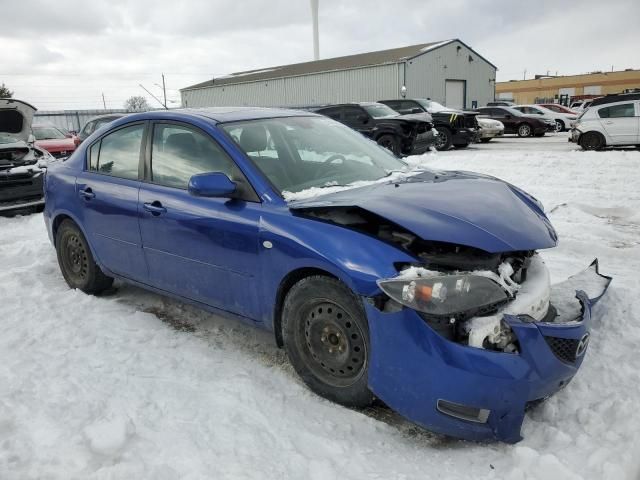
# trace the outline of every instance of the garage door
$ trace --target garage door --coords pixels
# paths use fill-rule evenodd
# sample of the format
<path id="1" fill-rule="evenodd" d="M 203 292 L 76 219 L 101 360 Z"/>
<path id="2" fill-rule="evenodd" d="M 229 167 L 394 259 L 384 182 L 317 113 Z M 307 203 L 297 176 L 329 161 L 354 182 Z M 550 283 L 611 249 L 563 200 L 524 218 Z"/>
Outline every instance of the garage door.
<path id="1" fill-rule="evenodd" d="M 445 103 L 448 108 L 465 109 L 465 82 L 460 80 L 445 80 Z"/>

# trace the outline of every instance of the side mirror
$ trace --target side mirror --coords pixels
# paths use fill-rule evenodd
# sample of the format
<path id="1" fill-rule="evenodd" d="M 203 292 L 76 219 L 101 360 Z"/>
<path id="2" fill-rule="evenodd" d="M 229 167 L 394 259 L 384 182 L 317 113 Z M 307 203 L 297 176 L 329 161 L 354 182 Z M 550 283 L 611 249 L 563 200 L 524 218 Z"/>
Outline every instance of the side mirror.
<path id="1" fill-rule="evenodd" d="M 226 174 L 219 172 L 214 172 L 212 173 L 205 173 L 192 176 L 189 181 L 188 188 L 189 193 L 195 196 L 208 197 L 230 197 L 236 190 L 236 183 L 229 179 L 229 178 Z"/>
<path id="2" fill-rule="evenodd" d="M 34 135 L 33 134 L 29 134 L 27 141 L 28 144 L 31 145 L 35 143 L 36 139 Z"/>

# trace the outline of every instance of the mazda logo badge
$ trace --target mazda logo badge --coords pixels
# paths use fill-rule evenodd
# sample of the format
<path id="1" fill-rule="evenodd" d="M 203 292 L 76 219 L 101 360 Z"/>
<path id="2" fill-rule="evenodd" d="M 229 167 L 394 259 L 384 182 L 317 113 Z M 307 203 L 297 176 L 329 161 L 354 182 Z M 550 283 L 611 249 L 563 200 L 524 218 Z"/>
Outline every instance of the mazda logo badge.
<path id="1" fill-rule="evenodd" d="M 576 351 L 576 358 L 580 357 L 584 354 L 589 343 L 590 335 L 589 333 L 585 333 L 582 337 L 578 343 Z"/>

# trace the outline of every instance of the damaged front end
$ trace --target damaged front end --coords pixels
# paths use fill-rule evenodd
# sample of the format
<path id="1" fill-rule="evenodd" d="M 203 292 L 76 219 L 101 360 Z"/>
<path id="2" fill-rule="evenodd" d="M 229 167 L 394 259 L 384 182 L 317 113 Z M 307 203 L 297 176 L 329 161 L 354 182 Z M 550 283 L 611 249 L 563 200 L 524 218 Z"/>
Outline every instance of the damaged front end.
<path id="1" fill-rule="evenodd" d="M 383 294 L 370 300 L 366 307 L 370 322 L 373 357 L 369 379 L 372 390 L 384 401 L 407 418 L 432 430 L 472 440 L 496 439 L 508 442 L 518 442 L 525 409 L 531 404 L 547 397 L 567 384 L 579 368 L 588 344 L 592 306 L 605 292 L 612 278 L 599 274 L 597 260 L 583 272 L 558 285 L 550 285 L 548 269 L 535 251 L 503 254 L 497 268 L 462 271 L 409 266 L 402 269 L 397 277 L 378 281 Z M 407 369 L 407 354 L 413 360 Z M 396 353 L 399 348 L 403 349 L 402 356 Z"/>

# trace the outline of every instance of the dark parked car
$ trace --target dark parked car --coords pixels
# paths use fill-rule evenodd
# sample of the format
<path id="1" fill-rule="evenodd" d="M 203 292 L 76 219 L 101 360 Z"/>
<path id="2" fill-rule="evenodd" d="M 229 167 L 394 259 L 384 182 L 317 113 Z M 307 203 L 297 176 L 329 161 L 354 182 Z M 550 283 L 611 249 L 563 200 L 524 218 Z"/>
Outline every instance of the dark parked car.
<path id="1" fill-rule="evenodd" d="M 80 142 L 84 141 L 86 138 L 101 127 L 115 120 L 124 116 L 126 114 L 107 114 L 93 118 L 86 123 L 80 132 L 78 136 Z"/>
<path id="2" fill-rule="evenodd" d="M 525 114 L 515 109 L 508 107 L 482 107 L 475 110 L 484 116 L 502 122 L 505 128 L 504 134 L 516 134 L 520 137 L 539 136 L 543 136 L 551 128 L 555 129 L 555 122 L 551 122 L 551 125 L 543 119 L 530 115 Z"/>
<path id="3" fill-rule="evenodd" d="M 415 423 L 442 433 L 474 440 L 518 441 L 526 408 L 564 388 L 578 371 L 588 346 L 592 307 L 611 281 L 598 273 L 596 264 L 564 283 L 552 286 L 546 265 L 536 251 L 556 247 L 557 236 L 539 201 L 518 188 L 490 176 L 414 168 L 348 127 L 325 117 L 300 110 L 230 108 L 148 112 L 124 117 L 89 137 L 67 161 L 55 163 L 47 172 L 44 220 L 67 285 L 91 294 L 107 290 L 117 278 L 269 330 L 305 383 L 317 394 L 350 407 L 367 407 L 377 398 Z M 90 316 L 85 302 L 78 302 L 78 310 Z"/>
<path id="4" fill-rule="evenodd" d="M 43 209 L 44 204 L 43 187 L 43 181 L 47 165 L 54 159 L 50 153 L 34 144 L 35 138 L 32 133 L 31 124 L 36 108 L 21 100 L 9 99 L 0 99 L 0 213 L 14 214 Z"/>
<path id="5" fill-rule="evenodd" d="M 456 148 L 465 148 L 470 144 L 479 140 L 479 128 L 476 119 L 477 113 L 473 112 L 467 112 L 448 108 L 434 101 L 427 99 L 399 99 L 397 100 L 382 100 L 379 102 L 387 105 L 394 110 L 400 113 L 405 114 L 425 112 L 430 114 L 438 133 L 436 140 L 436 148 L 439 150 L 448 150 L 452 145 Z"/>
<path id="6" fill-rule="evenodd" d="M 436 141 L 435 134 L 431 117 L 424 114 L 402 115 L 383 104 L 372 102 L 330 105 L 309 108 L 308 110 L 327 116 L 344 124 L 358 131 L 399 156 L 419 154 L 426 152 Z"/>

